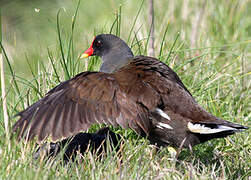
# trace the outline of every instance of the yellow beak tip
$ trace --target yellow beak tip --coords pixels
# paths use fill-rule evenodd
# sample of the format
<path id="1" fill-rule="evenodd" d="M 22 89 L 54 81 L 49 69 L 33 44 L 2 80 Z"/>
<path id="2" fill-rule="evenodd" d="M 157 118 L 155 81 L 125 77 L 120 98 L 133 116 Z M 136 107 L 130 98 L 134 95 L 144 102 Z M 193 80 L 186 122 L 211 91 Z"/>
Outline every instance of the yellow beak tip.
<path id="1" fill-rule="evenodd" d="M 80 58 L 80 59 L 89 57 L 89 55 L 85 53 L 81 55 Z"/>

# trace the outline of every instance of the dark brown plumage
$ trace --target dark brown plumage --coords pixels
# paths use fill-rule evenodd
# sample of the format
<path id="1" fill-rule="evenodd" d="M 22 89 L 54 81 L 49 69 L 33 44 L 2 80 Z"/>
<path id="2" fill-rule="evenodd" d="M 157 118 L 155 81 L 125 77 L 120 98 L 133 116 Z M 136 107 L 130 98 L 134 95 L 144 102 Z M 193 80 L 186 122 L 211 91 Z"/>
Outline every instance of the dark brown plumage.
<path id="1" fill-rule="evenodd" d="M 19 136 L 30 139 L 37 135 L 39 143 L 49 136 L 55 141 L 71 136 L 81 131 L 86 131 L 93 123 L 102 123 L 114 125 L 119 125 L 124 128 L 131 128 L 140 135 L 148 138 L 151 142 L 160 146 L 164 146 L 168 145 L 188 147 L 198 144 L 213 138 L 224 137 L 242 129 L 246 129 L 246 127 L 220 119 L 208 113 L 201 107 L 197 103 L 174 71 L 162 62 L 152 57 L 142 56 L 138 56 L 134 57 L 129 47 L 119 38 L 113 35 L 107 34 L 103 34 L 96 37 L 93 42 L 91 47 L 85 52 L 84 56 L 96 55 L 101 57 L 103 62 L 100 72 L 84 72 L 79 74 L 73 78 L 60 84 L 47 93 L 45 97 L 18 114 L 20 118 L 14 126 L 14 131 L 20 129 Z"/>

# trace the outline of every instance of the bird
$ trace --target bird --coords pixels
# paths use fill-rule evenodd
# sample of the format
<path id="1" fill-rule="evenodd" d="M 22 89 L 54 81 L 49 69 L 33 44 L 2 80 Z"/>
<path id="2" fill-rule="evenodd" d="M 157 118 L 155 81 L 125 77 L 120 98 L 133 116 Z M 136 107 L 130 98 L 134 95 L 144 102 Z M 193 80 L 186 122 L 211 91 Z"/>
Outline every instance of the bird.
<path id="1" fill-rule="evenodd" d="M 71 161 L 74 161 L 79 151 L 80 155 L 84 155 L 87 151 L 91 151 L 93 153 L 97 154 L 97 156 L 99 156 L 103 153 L 107 153 L 107 142 L 111 142 L 109 143 L 111 150 L 116 150 L 114 151 L 119 152 L 120 148 L 120 145 L 122 145 L 122 137 L 118 134 L 116 134 L 107 127 L 104 127 L 94 133 L 78 133 L 78 134 L 74 136 L 55 143 L 51 142 L 52 143 L 44 143 L 41 147 L 40 145 L 33 155 L 33 159 L 37 159 L 45 157 L 49 159 L 49 158 L 53 158 L 57 156 L 59 153 L 63 151 L 63 160 L 66 164 L 67 163 Z"/>
<path id="2" fill-rule="evenodd" d="M 244 126 L 221 119 L 209 113 L 198 104 L 192 95 L 175 72 L 168 66 L 156 58 L 142 55 L 135 56 L 129 46 L 120 38 L 112 34 L 100 34 L 95 37 L 91 45 L 80 57 L 83 58 L 94 56 L 99 56 L 102 61 L 101 67 L 99 71 L 85 71 L 66 81 L 61 83 L 52 89 L 42 98 L 24 110 L 17 114 L 21 118 L 13 125 L 13 132 L 17 132 L 18 139 L 22 137 L 28 140 L 36 138 L 37 143 L 45 141 L 48 137 L 53 142 L 61 140 L 86 130 L 93 124 L 104 124 L 116 126 L 120 126 L 125 129 L 129 128 L 135 131 L 139 135 L 148 139 L 150 142 L 158 147 L 164 146 L 170 146 L 182 148 L 188 148 L 215 138 L 222 138 L 248 128 Z"/>

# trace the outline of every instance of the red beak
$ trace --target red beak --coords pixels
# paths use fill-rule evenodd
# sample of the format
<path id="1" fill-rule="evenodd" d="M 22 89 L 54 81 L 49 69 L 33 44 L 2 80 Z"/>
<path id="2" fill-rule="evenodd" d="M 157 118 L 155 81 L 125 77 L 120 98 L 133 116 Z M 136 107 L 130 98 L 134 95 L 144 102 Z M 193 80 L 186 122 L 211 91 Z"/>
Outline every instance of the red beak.
<path id="1" fill-rule="evenodd" d="M 91 45 L 90 48 L 87 49 L 86 51 L 84 51 L 84 53 L 80 56 L 80 58 L 85 58 L 90 56 L 93 55 L 93 53 L 94 51 L 92 46 L 93 46 L 93 42 L 95 41 L 93 40 L 92 44 Z M 94 38 L 95 39 L 95 38 Z"/>
<path id="2" fill-rule="evenodd" d="M 85 51 L 84 52 L 81 56 L 80 58 L 85 58 L 90 56 L 93 55 L 93 51 L 94 51 L 92 47 L 89 48 Z"/>

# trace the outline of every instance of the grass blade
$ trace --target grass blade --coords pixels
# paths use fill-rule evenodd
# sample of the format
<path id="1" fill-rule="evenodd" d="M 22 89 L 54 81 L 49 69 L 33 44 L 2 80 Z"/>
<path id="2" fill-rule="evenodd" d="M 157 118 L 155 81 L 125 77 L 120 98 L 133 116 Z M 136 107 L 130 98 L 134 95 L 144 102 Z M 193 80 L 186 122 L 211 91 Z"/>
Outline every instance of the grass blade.
<path id="1" fill-rule="evenodd" d="M 137 34 L 135 32 L 135 38 L 134 38 L 136 41 L 137 46 L 138 44 L 138 51 L 140 55 L 141 53 L 141 44 L 137 37 Z"/>
<path id="2" fill-rule="evenodd" d="M 140 13 L 143 6 L 145 0 L 142 0 L 141 4 L 135 18 L 134 19 L 132 27 L 131 27 L 127 41 L 128 44 L 129 42 L 129 41 L 131 37 L 131 35 L 136 23 L 139 16 L 139 12 Z"/>
<path id="3" fill-rule="evenodd" d="M 36 91 L 40 96 L 41 98 L 42 96 L 41 92 L 39 92 L 39 83 L 37 79 L 37 77 L 33 71 L 30 63 L 29 62 L 27 55 L 26 53 L 25 58 L 26 56 L 26 60 L 30 70 L 34 80 L 35 80 L 36 87 L 37 91 Z"/>
<path id="4" fill-rule="evenodd" d="M 2 51 L 2 52 L 5 58 L 9 68 L 13 81 L 15 89 L 19 97 L 20 96 L 21 98 L 21 95 L 17 82 L 15 78 L 15 75 L 10 63 L 10 62 L 4 47 L 3 46 L 1 41 L 0 40 L 0 44 Z M 22 101 L 22 108 L 26 107 L 24 105 L 23 99 Z"/>
<path id="5" fill-rule="evenodd" d="M 79 9 L 81 1 L 82 0 L 79 0 L 74 14 L 73 16 L 71 28 L 71 35 L 68 47 L 68 54 L 67 61 L 70 61 L 70 64 L 71 76 L 74 76 L 75 74 L 74 56 L 75 52 L 74 54 L 74 31 L 76 22 Z M 71 57 L 71 59 L 68 58 Z"/>
<path id="6" fill-rule="evenodd" d="M 68 69 L 66 65 L 66 62 L 64 53 L 62 40 L 61 36 L 60 27 L 59 17 L 60 11 L 62 9 L 60 9 L 57 14 L 57 30 L 59 41 L 60 50 L 62 58 L 62 62 L 60 61 L 62 66 L 63 66 L 64 71 L 66 78 L 65 76 L 65 80 L 70 79 L 70 75 Z"/>
<path id="7" fill-rule="evenodd" d="M 173 51 L 175 45 L 180 35 L 179 31 L 178 34 L 177 34 L 173 44 L 172 45 L 172 46 L 165 61 L 165 63 L 167 63 Z"/>
<path id="8" fill-rule="evenodd" d="M 47 51 L 50 62 L 52 65 L 52 67 L 53 69 L 58 82 L 61 82 L 58 74 L 54 63 L 53 62 L 53 58 L 52 54 L 47 47 Z"/>
<path id="9" fill-rule="evenodd" d="M 10 150 L 9 136 L 10 138 L 9 133 L 9 120 L 7 108 L 7 99 L 6 101 L 7 96 L 5 90 L 5 80 L 4 67 L 4 63 L 3 58 L 2 51 L 0 48 L 0 62 L 1 78 L 1 93 L 2 91 L 1 95 L 2 97 L 3 111 L 4 125 L 6 137 L 7 142 L 8 142 L 9 148 Z M 1 12 L 1 8 L 0 10 L 0 42 L 2 42 L 2 23 L 1 18 L 2 20 Z"/>
<path id="10" fill-rule="evenodd" d="M 110 29 L 109 34 L 112 34 L 113 29 L 118 20 L 118 17 L 116 16 L 115 20 L 114 20 Z"/>
<path id="11" fill-rule="evenodd" d="M 167 31 L 169 27 L 170 21 L 168 21 L 168 23 L 165 29 L 164 34 L 162 39 L 160 48 L 159 53 L 159 59 L 162 55 L 162 50 L 166 36 Z"/>

